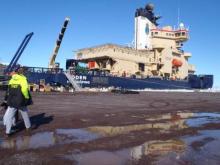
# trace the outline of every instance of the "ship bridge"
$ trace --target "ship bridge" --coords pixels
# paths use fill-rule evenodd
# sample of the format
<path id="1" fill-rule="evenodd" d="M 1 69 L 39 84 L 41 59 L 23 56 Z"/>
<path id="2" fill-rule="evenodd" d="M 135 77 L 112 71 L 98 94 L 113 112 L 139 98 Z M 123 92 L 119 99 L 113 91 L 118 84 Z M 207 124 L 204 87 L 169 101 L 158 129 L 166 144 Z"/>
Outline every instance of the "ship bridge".
<path id="1" fill-rule="evenodd" d="M 179 30 L 171 30 L 157 29 L 153 29 L 151 30 L 152 32 L 151 34 L 153 38 L 159 38 L 172 39 L 178 41 L 187 41 L 189 37 L 188 32 L 189 31 L 185 29 Z"/>
<path id="2" fill-rule="evenodd" d="M 92 47 L 88 48 L 79 49 L 76 53 L 76 58 L 80 61 L 88 64 L 89 69 L 109 70 L 112 75 L 119 76 L 126 75 L 127 78 L 134 75 L 142 77 L 159 76 L 167 78 L 184 79 L 191 73 L 195 72 L 195 68 L 189 64 L 188 60 L 192 55 L 182 50 L 183 42 L 186 42 L 189 38 L 189 32 L 187 28 L 185 28 L 183 23 L 180 23 L 177 29 L 167 26 L 160 28 L 158 25 L 157 21 L 160 17 L 155 15 L 153 11 L 155 6 L 152 4 L 148 4 L 144 8 L 140 8 L 136 10 L 135 15 L 135 24 L 134 28 L 135 30 L 134 47 L 127 47 L 115 44 L 105 44 Z M 172 61 L 176 61 L 174 65 Z"/>

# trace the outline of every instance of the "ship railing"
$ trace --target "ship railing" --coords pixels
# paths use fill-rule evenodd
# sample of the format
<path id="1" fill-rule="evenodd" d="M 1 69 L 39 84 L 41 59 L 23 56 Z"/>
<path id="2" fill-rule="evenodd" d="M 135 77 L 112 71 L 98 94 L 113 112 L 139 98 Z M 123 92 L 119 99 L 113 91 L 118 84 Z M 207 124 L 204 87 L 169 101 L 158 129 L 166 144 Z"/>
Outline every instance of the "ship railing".
<path id="1" fill-rule="evenodd" d="M 25 70 L 28 74 L 28 72 L 37 73 L 48 73 L 52 74 L 63 73 L 63 69 L 61 68 L 51 68 L 37 67 L 25 67 Z"/>

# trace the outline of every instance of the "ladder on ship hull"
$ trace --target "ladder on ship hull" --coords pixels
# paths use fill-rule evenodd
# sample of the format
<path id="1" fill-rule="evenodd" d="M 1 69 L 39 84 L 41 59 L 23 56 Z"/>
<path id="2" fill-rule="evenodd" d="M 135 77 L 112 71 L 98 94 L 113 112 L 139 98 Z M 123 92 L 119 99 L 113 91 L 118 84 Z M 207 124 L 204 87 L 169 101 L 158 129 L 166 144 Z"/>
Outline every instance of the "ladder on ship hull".
<path id="1" fill-rule="evenodd" d="M 73 77 L 72 75 L 71 77 L 71 74 L 67 72 L 64 72 L 65 75 L 68 80 L 72 85 L 76 92 L 77 91 L 82 91 L 83 90 L 76 82 Z"/>

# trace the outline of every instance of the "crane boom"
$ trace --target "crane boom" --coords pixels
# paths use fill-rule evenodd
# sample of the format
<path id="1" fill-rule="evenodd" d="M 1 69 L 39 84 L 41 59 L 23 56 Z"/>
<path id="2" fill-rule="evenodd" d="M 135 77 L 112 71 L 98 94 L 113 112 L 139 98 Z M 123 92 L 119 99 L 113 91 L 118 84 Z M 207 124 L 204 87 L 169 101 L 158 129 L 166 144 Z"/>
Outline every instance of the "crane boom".
<path id="1" fill-rule="evenodd" d="M 63 25 L 57 40 L 55 46 L 54 50 L 50 58 L 49 65 L 48 67 L 51 68 L 55 68 L 55 60 L 59 50 L 62 40 L 68 24 L 70 20 L 70 18 L 66 17 Z"/>
<path id="2" fill-rule="evenodd" d="M 21 55 L 29 42 L 34 33 L 32 31 L 31 33 L 27 34 L 20 45 L 12 59 L 10 63 L 7 67 L 4 72 L 5 74 L 9 73 L 13 70 L 17 63 Z"/>

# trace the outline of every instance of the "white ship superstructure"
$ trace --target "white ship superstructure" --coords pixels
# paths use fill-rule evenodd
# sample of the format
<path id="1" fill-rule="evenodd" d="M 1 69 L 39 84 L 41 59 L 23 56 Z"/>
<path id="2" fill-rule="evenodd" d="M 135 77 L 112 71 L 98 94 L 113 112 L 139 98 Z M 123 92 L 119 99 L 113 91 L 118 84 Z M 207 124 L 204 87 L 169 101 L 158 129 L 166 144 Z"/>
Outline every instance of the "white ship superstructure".
<path id="1" fill-rule="evenodd" d="M 187 28 L 185 28 L 183 23 L 180 24 L 178 29 L 173 29 L 171 26 L 159 27 L 157 21 L 160 17 L 154 15 L 153 10 L 154 8 L 152 4 L 148 4 L 145 8 L 140 8 L 136 10 L 135 17 L 135 32 L 134 47 L 125 47 L 113 44 L 107 44 L 89 48 L 82 49 L 78 50 L 77 55 L 77 59 L 88 64 L 89 69 L 106 70 L 112 75 L 119 76 L 129 77 L 135 75 L 143 78 L 147 77 L 158 76 L 169 79 L 186 79 L 188 76 L 188 74 L 193 74 L 195 71 L 195 66 L 188 63 L 188 60 L 191 56 L 191 54 L 183 51 L 182 49 L 183 43 L 189 39 L 189 33 Z"/>

